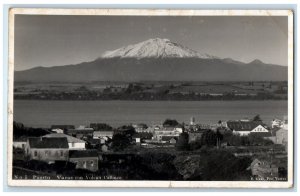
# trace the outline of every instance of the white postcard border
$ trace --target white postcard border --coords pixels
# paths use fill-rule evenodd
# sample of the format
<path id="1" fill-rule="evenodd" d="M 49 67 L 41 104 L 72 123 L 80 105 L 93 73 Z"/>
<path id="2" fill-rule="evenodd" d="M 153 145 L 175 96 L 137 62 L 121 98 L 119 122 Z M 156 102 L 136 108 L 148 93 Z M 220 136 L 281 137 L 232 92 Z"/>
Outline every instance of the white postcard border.
<path id="1" fill-rule="evenodd" d="M 293 70 L 294 58 L 293 54 L 294 46 L 293 10 L 198 10 L 152 9 L 69 9 L 47 8 L 11 8 L 9 11 L 9 57 L 8 80 L 8 139 L 7 155 L 8 159 L 7 163 L 8 181 L 8 186 L 53 187 L 110 187 L 131 188 L 135 187 L 188 188 L 275 188 L 293 188 L 294 156 L 294 136 L 293 132 L 294 104 L 293 100 L 294 96 L 293 88 L 294 74 Z M 288 16 L 288 121 L 288 127 L 289 131 L 288 136 L 288 181 L 283 182 L 275 181 L 145 181 L 135 181 L 127 180 L 113 181 L 71 180 L 18 180 L 12 179 L 12 147 L 13 141 L 12 137 L 13 129 L 13 98 L 14 64 L 14 24 L 15 14 L 44 15 L 116 15 L 120 16 L 124 15 L 145 16 L 151 15 L 162 16 Z"/>

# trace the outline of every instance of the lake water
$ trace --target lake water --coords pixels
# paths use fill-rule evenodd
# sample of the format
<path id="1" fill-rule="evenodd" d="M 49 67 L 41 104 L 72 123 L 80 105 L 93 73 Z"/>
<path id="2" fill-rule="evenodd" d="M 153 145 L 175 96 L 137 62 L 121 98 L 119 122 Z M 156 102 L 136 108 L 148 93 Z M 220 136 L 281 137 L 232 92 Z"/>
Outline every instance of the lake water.
<path id="1" fill-rule="evenodd" d="M 244 118 L 251 118 L 259 113 L 265 123 L 269 124 L 272 119 L 276 117 L 282 119 L 287 113 L 287 101 L 51 101 L 29 100 L 14 100 L 14 120 L 23 123 L 27 126 L 38 127 L 49 127 L 54 124 L 71 124 L 76 126 L 83 125 L 88 125 L 92 122 L 100 122 L 107 123 L 115 127 L 122 125 L 133 123 L 160 124 L 167 118 L 175 119 L 179 122 L 189 123 L 191 116 L 195 117 L 196 122 L 201 123 L 215 123 L 220 120 L 232 120 Z"/>

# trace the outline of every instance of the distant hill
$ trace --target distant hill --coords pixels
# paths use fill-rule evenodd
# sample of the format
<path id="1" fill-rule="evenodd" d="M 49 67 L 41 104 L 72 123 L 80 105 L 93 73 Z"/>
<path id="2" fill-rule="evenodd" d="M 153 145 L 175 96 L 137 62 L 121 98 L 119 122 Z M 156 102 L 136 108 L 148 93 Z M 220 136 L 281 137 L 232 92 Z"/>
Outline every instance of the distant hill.
<path id="1" fill-rule="evenodd" d="M 174 43 L 167 39 L 157 39 L 152 39 L 136 44 L 123 47 L 113 51 L 107 51 L 99 58 L 93 61 L 81 63 L 74 65 L 68 65 L 52 67 L 38 67 L 23 71 L 15 71 L 15 81 L 40 82 L 81 82 L 104 81 L 260 81 L 265 80 L 280 81 L 287 80 L 287 67 L 278 65 L 266 64 L 259 60 L 255 60 L 247 64 L 228 58 L 224 59 L 208 54 L 202 54 L 176 43 Z"/>

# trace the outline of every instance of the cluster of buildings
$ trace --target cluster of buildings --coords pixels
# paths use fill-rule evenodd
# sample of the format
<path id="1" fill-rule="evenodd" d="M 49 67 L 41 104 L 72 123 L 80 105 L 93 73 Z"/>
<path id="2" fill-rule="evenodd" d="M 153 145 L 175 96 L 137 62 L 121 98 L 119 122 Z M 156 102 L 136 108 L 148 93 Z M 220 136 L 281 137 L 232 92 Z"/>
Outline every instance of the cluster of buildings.
<path id="1" fill-rule="evenodd" d="M 152 143 L 161 144 L 166 144 L 175 145 L 179 137 L 179 136 L 183 131 L 183 127 L 179 125 L 175 126 L 170 126 L 156 125 L 154 126 L 141 128 L 141 124 L 137 124 L 139 125 L 134 125 L 135 128 L 137 133 L 138 133 L 136 137 L 136 143 L 140 142 L 144 142 L 144 144 L 154 144 Z M 153 137 L 149 138 L 145 138 L 145 140 L 143 140 L 143 133 L 147 133 L 151 135 Z M 137 137 L 140 135 L 142 137 Z"/>
<path id="2" fill-rule="evenodd" d="M 218 124 L 199 124 L 195 123 L 195 119 L 193 116 L 189 124 L 173 126 L 154 125 L 149 127 L 145 124 L 141 124 L 133 125 L 137 133 L 150 133 L 154 136 L 152 138 L 144 141 L 146 143 L 156 142 L 157 143 L 170 143 L 175 144 L 180 134 L 184 131 L 189 134 L 189 142 L 191 142 L 201 138 L 202 133 L 207 130 L 211 130 L 216 131 L 221 129 L 231 131 L 233 135 L 248 136 L 251 134 L 255 134 L 264 138 L 270 140 L 275 144 L 279 144 L 283 145 L 287 148 L 288 135 L 287 120 L 282 120 L 274 119 L 271 123 L 271 127 L 267 125 L 261 121 L 255 121 L 247 119 L 235 120 L 231 120 L 223 122 L 219 122 Z"/>
<path id="3" fill-rule="evenodd" d="M 91 124 L 91 127 L 80 126 L 76 128 L 71 125 L 52 125 L 52 133 L 39 137 L 25 137 L 19 138 L 13 142 L 13 147 L 23 149 L 25 157 L 29 160 L 38 160 L 53 163 L 56 161 L 68 161 L 76 164 L 76 169 L 86 169 L 92 171 L 97 171 L 99 166 L 99 161 L 101 158 L 101 153 L 109 152 L 113 136 L 117 132 L 108 128 L 100 129 L 97 124 Z M 274 119 L 271 123 L 271 128 L 260 121 L 242 120 L 233 120 L 225 122 L 220 122 L 216 125 L 204 125 L 195 123 L 195 119 L 191 117 L 191 122 L 187 124 L 171 126 L 169 125 L 158 125 L 148 126 L 145 124 L 134 124 L 135 133 L 132 137 L 134 144 L 139 145 L 152 147 L 157 145 L 164 146 L 175 146 L 181 133 L 187 132 L 189 136 L 189 143 L 201 139 L 202 134 L 207 130 L 211 130 L 215 131 L 221 127 L 226 130 L 230 131 L 234 134 L 242 136 L 248 136 L 251 134 L 258 134 L 266 139 L 272 140 L 274 144 L 284 145 L 287 149 L 288 134 L 287 127 L 287 120 Z M 249 168 L 252 172 L 252 174 L 265 177 L 267 174 L 274 176 L 278 176 L 278 166 L 277 173 L 271 169 L 266 170 L 262 167 L 269 167 L 266 160 L 260 159 L 255 159 Z M 272 168 L 275 164 L 270 163 Z"/>
<path id="4" fill-rule="evenodd" d="M 287 120 L 283 120 L 275 119 L 271 122 L 271 127 L 267 126 L 263 122 L 259 121 L 241 120 L 235 121 L 227 121 L 225 127 L 228 128 L 233 131 L 233 134 L 238 134 L 242 136 L 248 136 L 251 134 L 257 134 L 263 137 L 263 138 L 271 140 L 274 144 L 279 144 L 284 145 L 287 149 L 288 135 L 288 124 Z"/>
<path id="5" fill-rule="evenodd" d="M 233 135 L 248 136 L 254 134 L 259 136 L 265 139 L 271 140 L 274 144 L 283 145 L 285 148 L 285 152 L 287 152 L 288 132 L 287 119 L 283 120 L 275 119 L 271 122 L 271 126 L 268 126 L 261 121 L 255 121 L 247 119 L 237 120 L 232 120 L 225 122 L 220 122 L 216 125 L 207 125 L 199 124 L 195 123 L 195 120 L 192 116 L 190 123 L 186 125 L 182 126 L 169 127 L 159 126 L 148 127 L 142 124 L 134 126 L 139 134 L 144 132 L 151 133 L 153 134 L 152 140 L 145 140 L 145 143 L 153 143 L 154 141 L 158 143 L 163 143 L 176 144 L 180 134 L 184 131 L 188 133 L 189 137 L 189 143 L 200 139 L 205 130 L 212 130 L 216 131 L 218 127 L 221 127 L 232 132 Z M 248 169 L 251 173 L 255 180 L 274 180 L 278 181 L 287 179 L 287 159 L 286 154 L 272 155 L 272 153 L 267 156 L 262 155 L 263 153 L 259 156 L 255 155 L 254 159 Z M 252 155 L 257 153 L 250 153 Z M 248 155 L 249 153 L 245 153 Z"/>
<path id="6" fill-rule="evenodd" d="M 287 152 L 288 144 L 288 123 L 287 119 L 282 120 L 278 119 L 273 119 L 271 123 L 271 127 L 266 126 L 261 122 L 252 122 L 246 120 L 236 121 L 231 121 L 227 122 L 227 127 L 232 130 L 234 134 L 239 134 L 245 136 L 247 136 L 252 133 L 261 135 L 264 138 L 270 140 L 275 144 L 282 145 L 285 147 L 285 151 Z M 251 173 L 254 178 L 253 180 L 270 180 L 283 181 L 287 180 L 287 157 L 285 153 L 285 155 L 279 154 L 275 154 L 271 153 L 271 154 L 256 157 L 252 162 L 248 169 Z"/>
<path id="7" fill-rule="evenodd" d="M 84 169 L 92 171 L 98 171 L 99 152 L 104 152 L 108 151 L 108 145 L 109 145 L 113 135 L 113 131 L 96 131 L 92 128 L 88 128 L 83 126 L 79 126 L 78 129 L 71 125 L 52 125 L 52 133 L 39 137 L 25 137 L 19 138 L 13 141 L 14 148 L 23 149 L 24 153 L 24 158 L 28 160 L 36 160 L 43 161 L 49 163 L 53 163 L 57 161 L 66 161 L 71 162 L 76 164 L 76 169 Z"/>
<path id="8" fill-rule="evenodd" d="M 68 161 L 76 164 L 76 169 L 85 169 L 93 171 L 98 171 L 98 151 L 91 149 L 86 149 L 86 142 L 77 138 L 61 133 L 52 133 L 41 137 L 30 137 L 26 140 L 20 141 L 14 141 L 14 147 L 18 148 L 22 148 L 24 151 L 24 155 L 25 159 L 30 160 L 36 160 L 43 161 L 49 163 L 54 163 L 58 161 Z"/>

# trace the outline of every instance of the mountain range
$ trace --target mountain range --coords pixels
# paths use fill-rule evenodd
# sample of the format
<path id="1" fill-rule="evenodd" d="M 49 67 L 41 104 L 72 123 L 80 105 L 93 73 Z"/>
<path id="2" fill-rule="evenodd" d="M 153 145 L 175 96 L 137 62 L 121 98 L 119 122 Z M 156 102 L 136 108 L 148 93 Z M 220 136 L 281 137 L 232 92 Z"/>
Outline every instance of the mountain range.
<path id="1" fill-rule="evenodd" d="M 73 65 L 68 65 L 49 67 L 38 67 L 22 71 L 15 71 L 15 81 L 38 82 L 82 82 L 105 81 L 124 81 L 128 82 L 139 81 L 282 81 L 287 80 L 287 67 L 283 66 L 264 63 L 257 59 L 249 63 L 240 62 L 230 58 L 220 58 L 213 55 L 200 53 L 167 39 L 154 38 L 136 44 L 125 46 L 115 50 L 106 52 L 96 59 L 89 62 L 85 62 Z"/>

